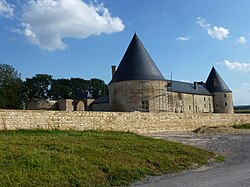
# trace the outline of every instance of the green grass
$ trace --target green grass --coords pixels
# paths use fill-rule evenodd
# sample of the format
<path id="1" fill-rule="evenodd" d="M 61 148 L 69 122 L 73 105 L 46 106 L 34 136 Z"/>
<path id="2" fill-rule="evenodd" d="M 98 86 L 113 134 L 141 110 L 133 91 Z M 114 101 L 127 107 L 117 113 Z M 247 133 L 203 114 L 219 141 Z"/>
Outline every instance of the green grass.
<path id="1" fill-rule="evenodd" d="M 0 131 L 0 186 L 104 186 L 127 185 L 148 175 L 158 175 L 176 172 L 190 168 L 194 163 L 203 164 L 207 163 L 208 159 L 213 158 L 215 154 L 207 151 L 177 143 L 145 137 L 130 133 L 116 132 L 106 132 L 88 131 L 84 132 L 64 131 L 47 131 L 41 130 L 29 131 L 22 130 L 18 131 Z"/>
<path id="2" fill-rule="evenodd" d="M 234 110 L 234 112 L 239 114 L 243 114 L 246 113 L 244 114 L 250 113 L 250 110 Z"/>
<path id="3" fill-rule="evenodd" d="M 221 162 L 225 162 L 225 157 L 221 155 L 217 155 L 215 158 L 216 161 Z"/>
<path id="4" fill-rule="evenodd" d="M 250 124 L 244 124 L 240 125 L 234 125 L 233 128 L 238 129 L 250 129 Z"/>

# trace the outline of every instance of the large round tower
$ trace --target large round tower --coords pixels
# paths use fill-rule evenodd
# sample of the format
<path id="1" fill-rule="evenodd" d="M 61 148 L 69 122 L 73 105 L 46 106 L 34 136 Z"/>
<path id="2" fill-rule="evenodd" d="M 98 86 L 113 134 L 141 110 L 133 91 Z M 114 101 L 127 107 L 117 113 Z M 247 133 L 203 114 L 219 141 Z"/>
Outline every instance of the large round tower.
<path id="1" fill-rule="evenodd" d="M 232 92 L 228 87 L 219 74 L 214 67 L 213 67 L 210 73 L 206 82 L 206 86 L 208 90 L 212 93 L 213 96 L 214 110 L 215 113 L 234 113 L 233 105 L 233 101 Z"/>
<path id="2" fill-rule="evenodd" d="M 109 84 L 109 94 L 110 110 L 113 111 L 161 111 L 166 110 L 167 103 L 166 96 L 166 88 L 167 82 L 164 78 L 159 70 L 148 53 L 140 40 L 135 33 L 125 54 L 120 63 L 116 72 L 113 66 L 113 76 L 111 81 Z"/>

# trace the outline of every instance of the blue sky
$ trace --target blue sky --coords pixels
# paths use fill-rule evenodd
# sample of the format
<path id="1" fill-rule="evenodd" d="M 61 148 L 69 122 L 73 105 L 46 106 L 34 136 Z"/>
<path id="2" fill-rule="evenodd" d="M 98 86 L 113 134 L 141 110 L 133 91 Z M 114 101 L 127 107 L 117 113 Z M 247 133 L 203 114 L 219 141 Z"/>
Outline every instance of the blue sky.
<path id="1" fill-rule="evenodd" d="M 250 22 L 249 0 L 211 0 L 207 1 L 195 0 L 159 0 L 155 1 L 149 0 L 65 0 L 0 0 L 0 63 L 6 63 L 15 67 L 22 75 L 22 79 L 41 73 L 51 74 L 55 78 L 81 77 L 85 79 L 99 78 L 108 83 L 111 78 L 111 65 L 118 65 L 135 31 L 136 32 L 165 78 L 169 79 L 172 71 L 173 79 L 184 81 L 205 81 L 212 67 L 215 67 L 234 94 L 234 104 L 250 104 Z"/>

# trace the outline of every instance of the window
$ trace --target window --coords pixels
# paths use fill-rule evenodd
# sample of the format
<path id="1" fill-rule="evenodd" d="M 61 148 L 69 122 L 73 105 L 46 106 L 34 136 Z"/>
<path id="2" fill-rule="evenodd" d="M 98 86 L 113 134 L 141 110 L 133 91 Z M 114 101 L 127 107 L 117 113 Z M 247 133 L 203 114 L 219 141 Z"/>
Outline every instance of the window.
<path id="1" fill-rule="evenodd" d="M 189 105 L 189 110 L 191 110 L 191 105 Z"/>
<path id="2" fill-rule="evenodd" d="M 142 101 L 142 109 L 148 111 L 149 109 L 149 102 L 147 101 Z"/>
<path id="3" fill-rule="evenodd" d="M 204 98 L 204 102 L 206 100 L 205 96 Z"/>
<path id="4" fill-rule="evenodd" d="M 206 104 L 204 104 L 204 108 L 206 108 Z"/>
<path id="5" fill-rule="evenodd" d="M 209 100 L 210 103 L 210 97 L 208 98 Z"/>
<path id="6" fill-rule="evenodd" d="M 227 102 L 225 102 L 225 106 L 227 106 Z"/>
<path id="7" fill-rule="evenodd" d="M 224 94 L 224 98 L 228 97 L 226 96 L 228 95 Z"/>

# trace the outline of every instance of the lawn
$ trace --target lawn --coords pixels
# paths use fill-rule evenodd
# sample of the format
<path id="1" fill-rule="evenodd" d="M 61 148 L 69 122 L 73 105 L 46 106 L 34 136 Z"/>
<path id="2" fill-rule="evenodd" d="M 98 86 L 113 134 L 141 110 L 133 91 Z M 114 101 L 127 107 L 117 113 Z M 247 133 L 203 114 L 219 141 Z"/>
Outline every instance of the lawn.
<path id="1" fill-rule="evenodd" d="M 250 124 L 244 124 L 240 125 L 234 125 L 233 128 L 238 129 L 250 129 Z"/>
<path id="2" fill-rule="evenodd" d="M 184 170 L 190 167 L 194 164 L 205 164 L 207 160 L 213 158 L 215 154 L 204 150 L 181 144 L 140 136 L 132 133 L 116 132 L 84 131 L 86 132 L 64 131 L 54 131 L 37 130 L 31 131 L 22 130 L 18 131 L 0 131 L 0 186 L 106 186 L 127 185 L 148 175 L 158 175 L 177 172 Z"/>
<path id="3" fill-rule="evenodd" d="M 235 113 L 243 114 L 246 113 L 244 114 L 250 113 L 250 110 L 234 110 Z"/>

